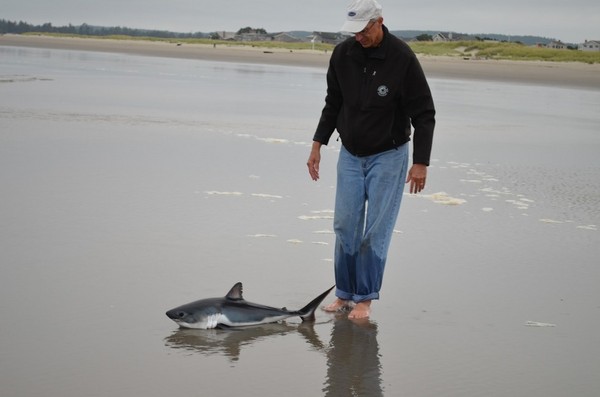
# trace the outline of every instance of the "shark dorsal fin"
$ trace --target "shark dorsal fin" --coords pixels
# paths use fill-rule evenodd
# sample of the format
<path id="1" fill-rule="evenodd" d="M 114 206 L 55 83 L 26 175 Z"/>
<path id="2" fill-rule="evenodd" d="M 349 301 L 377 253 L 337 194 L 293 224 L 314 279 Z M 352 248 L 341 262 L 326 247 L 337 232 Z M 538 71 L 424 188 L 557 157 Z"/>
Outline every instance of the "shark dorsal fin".
<path id="1" fill-rule="evenodd" d="M 243 300 L 243 287 L 241 282 L 237 282 L 230 290 L 226 295 L 226 299 L 233 300 Z"/>

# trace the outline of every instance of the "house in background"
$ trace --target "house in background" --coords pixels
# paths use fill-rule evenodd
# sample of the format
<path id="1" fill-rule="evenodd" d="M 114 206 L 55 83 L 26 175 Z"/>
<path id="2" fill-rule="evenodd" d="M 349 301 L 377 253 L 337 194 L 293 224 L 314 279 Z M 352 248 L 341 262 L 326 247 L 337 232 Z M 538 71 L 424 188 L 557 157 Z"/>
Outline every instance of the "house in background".
<path id="1" fill-rule="evenodd" d="M 435 42 L 443 42 L 452 41 L 453 37 L 453 34 L 450 32 L 438 32 L 437 34 L 433 35 L 432 40 Z"/>
<path id="2" fill-rule="evenodd" d="M 233 32 L 219 31 L 220 32 L 215 32 L 219 40 L 229 40 L 231 41 L 235 39 L 236 33 L 237 32 Z"/>
<path id="3" fill-rule="evenodd" d="M 593 51 L 600 52 L 600 40 L 585 40 L 585 42 L 579 45 L 577 49 L 584 51 Z"/>
<path id="4" fill-rule="evenodd" d="M 273 41 L 284 42 L 292 43 L 293 42 L 301 42 L 301 40 L 285 32 L 280 32 L 282 33 L 275 33 L 271 35 L 271 37 Z"/>
<path id="5" fill-rule="evenodd" d="M 473 37 L 472 37 L 468 35 L 460 34 L 452 32 L 438 32 L 438 33 L 432 36 L 432 41 L 437 42 L 463 41 L 473 40 Z"/>
<path id="6" fill-rule="evenodd" d="M 546 45 L 547 48 L 554 49 L 565 49 L 567 48 L 566 44 L 565 44 L 559 40 L 560 41 L 552 41 L 547 44 Z"/>
<path id="7" fill-rule="evenodd" d="M 313 34 L 310 38 L 312 42 L 317 43 L 324 43 L 336 45 L 340 43 L 345 40 L 348 36 L 341 33 L 321 32 L 313 32 Z"/>
<path id="8" fill-rule="evenodd" d="M 253 31 L 242 33 L 238 35 L 236 33 L 235 40 L 238 41 L 248 42 L 253 41 L 270 41 L 272 40 L 270 36 L 269 35 L 256 30 L 253 30 Z"/>

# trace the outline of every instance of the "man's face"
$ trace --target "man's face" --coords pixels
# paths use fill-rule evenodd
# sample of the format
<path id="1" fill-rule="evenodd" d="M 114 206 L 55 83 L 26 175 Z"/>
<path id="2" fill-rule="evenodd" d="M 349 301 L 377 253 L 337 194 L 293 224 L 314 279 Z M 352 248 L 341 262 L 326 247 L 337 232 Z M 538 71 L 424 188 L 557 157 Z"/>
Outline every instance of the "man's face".
<path id="1" fill-rule="evenodd" d="M 382 31 L 381 26 L 382 22 L 382 18 L 369 22 L 365 28 L 360 32 L 355 33 L 355 39 L 360 43 L 362 47 L 367 48 L 373 47 L 379 44 L 381 40 L 382 36 Z"/>

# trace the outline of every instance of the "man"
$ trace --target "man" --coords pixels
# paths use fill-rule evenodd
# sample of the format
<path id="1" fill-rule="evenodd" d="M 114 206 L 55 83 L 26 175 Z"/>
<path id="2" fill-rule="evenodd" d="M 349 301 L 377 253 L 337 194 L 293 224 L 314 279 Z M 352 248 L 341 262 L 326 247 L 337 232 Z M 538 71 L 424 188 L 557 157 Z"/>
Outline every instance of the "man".
<path id="1" fill-rule="evenodd" d="M 307 164 L 310 176 L 315 181 L 319 179 L 320 147 L 327 144 L 334 130 L 338 131 L 342 144 L 338 161 L 334 224 L 336 236 L 335 259 L 336 300 L 323 309 L 333 312 L 352 308 L 348 318 L 355 319 L 367 318 L 370 314 L 371 301 L 379 297 L 387 254 L 399 210 L 405 183 L 410 184 L 410 193 L 419 193 L 424 189 L 430 157 L 435 119 L 435 111 L 430 89 L 416 56 L 406 44 L 391 34 L 383 24 L 382 7 L 374 0 L 356 0 L 348 7 L 346 20 L 341 30 L 355 35 L 336 46 L 332 54 L 327 74 L 327 93 Z M 414 129 L 413 144 L 413 164 L 408 171 L 408 143 L 411 133 L 411 123 Z"/>

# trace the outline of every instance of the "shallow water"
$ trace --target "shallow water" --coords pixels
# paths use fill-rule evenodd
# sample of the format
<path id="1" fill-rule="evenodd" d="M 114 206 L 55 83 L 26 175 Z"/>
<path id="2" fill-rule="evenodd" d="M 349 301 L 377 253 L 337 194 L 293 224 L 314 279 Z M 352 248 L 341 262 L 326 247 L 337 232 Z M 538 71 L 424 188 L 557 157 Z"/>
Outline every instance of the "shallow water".
<path id="1" fill-rule="evenodd" d="M 390 252 L 382 295 L 368 324 L 358 324 L 320 312 L 313 326 L 295 320 L 239 331 L 181 331 L 163 314 L 167 309 L 199 298 L 224 295 L 236 281 L 243 281 L 247 300 L 291 309 L 301 307 L 332 284 L 334 166 L 340 143 L 333 141 L 323 154 L 320 182 L 314 184 L 307 175 L 305 163 L 325 92 L 325 71 L 318 69 L 219 63 L 95 53 L 0 47 L 0 242 L 0 393 L 7 396 L 159 396 L 174 394 L 222 396 L 241 395 L 298 395 L 531 396 L 598 395 L 600 359 L 599 233 L 600 183 L 600 92 L 490 82 L 431 79 L 439 117 L 428 187 L 422 196 L 406 196 Z"/>

